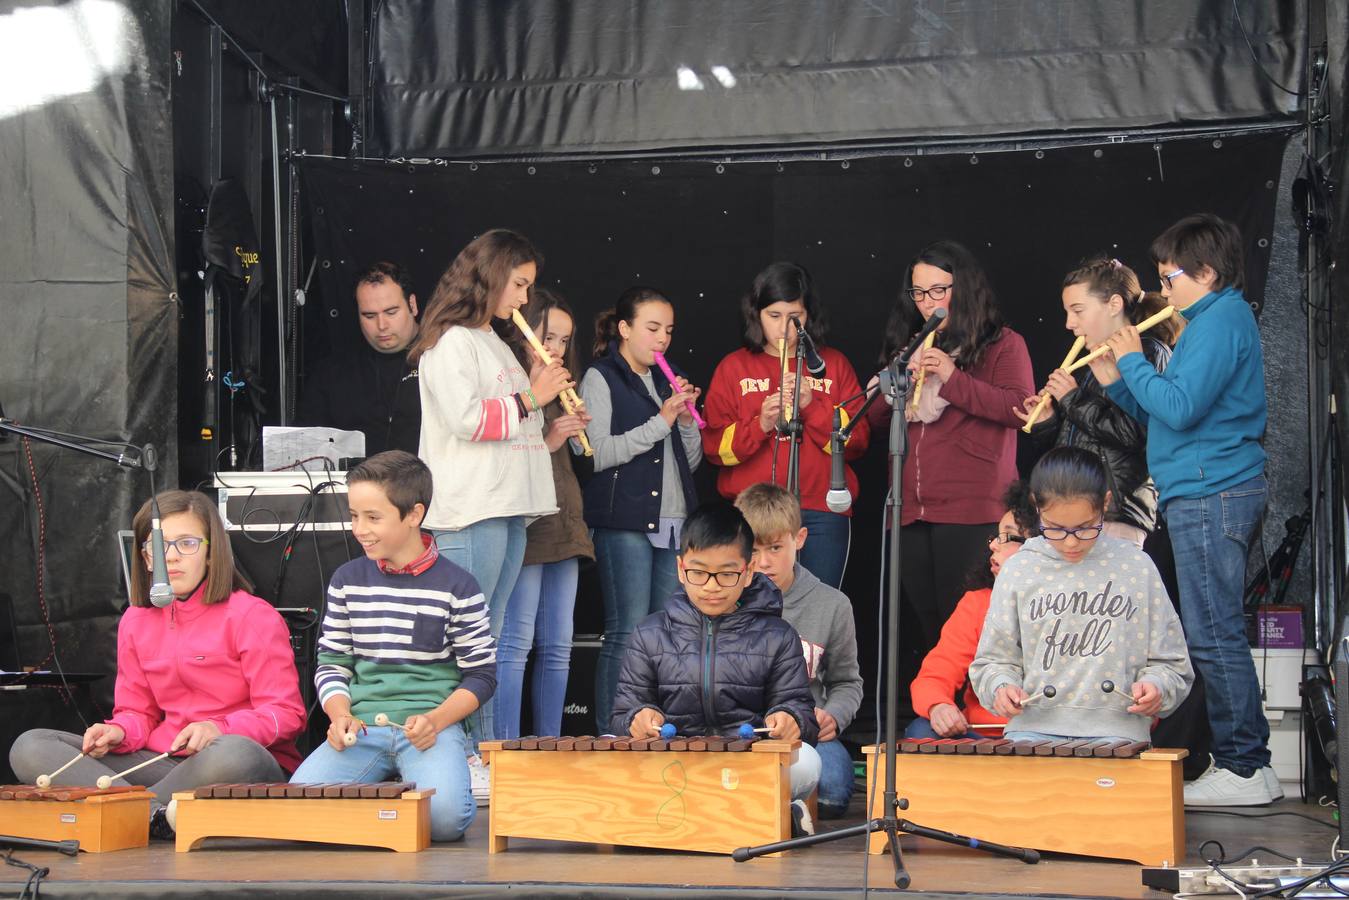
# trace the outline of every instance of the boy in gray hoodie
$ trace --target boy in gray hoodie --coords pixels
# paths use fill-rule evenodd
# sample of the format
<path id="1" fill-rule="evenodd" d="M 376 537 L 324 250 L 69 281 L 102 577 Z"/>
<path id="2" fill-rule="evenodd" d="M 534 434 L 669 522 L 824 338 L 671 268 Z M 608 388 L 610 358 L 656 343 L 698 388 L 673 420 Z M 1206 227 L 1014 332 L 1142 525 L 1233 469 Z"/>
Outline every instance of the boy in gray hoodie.
<path id="1" fill-rule="evenodd" d="M 853 760 L 838 738 L 854 718 L 863 698 L 863 683 L 858 664 L 854 618 L 848 597 L 822 582 L 796 560 L 807 537 L 797 499 L 782 487 L 765 482 L 749 486 L 737 496 L 736 503 L 753 530 L 755 542 L 754 570 L 768 576 L 783 594 L 783 618 L 799 633 L 820 729 L 816 748 L 822 761 L 817 802 L 821 819 L 845 815 L 854 787 Z"/>
<path id="2" fill-rule="evenodd" d="M 1064 446 L 1047 452 L 1031 473 L 1031 494 L 1040 516 L 1040 536 L 1026 542 L 1021 552 L 1006 562 L 996 580 L 984 629 L 969 676 L 981 702 L 1009 720 L 1004 737 L 1015 740 L 1042 737 L 1149 739 L 1152 716 L 1170 714 L 1188 694 L 1194 678 L 1181 625 L 1153 562 L 1131 542 L 1100 536 L 1108 497 L 1106 473 L 1097 456 L 1078 448 Z"/>

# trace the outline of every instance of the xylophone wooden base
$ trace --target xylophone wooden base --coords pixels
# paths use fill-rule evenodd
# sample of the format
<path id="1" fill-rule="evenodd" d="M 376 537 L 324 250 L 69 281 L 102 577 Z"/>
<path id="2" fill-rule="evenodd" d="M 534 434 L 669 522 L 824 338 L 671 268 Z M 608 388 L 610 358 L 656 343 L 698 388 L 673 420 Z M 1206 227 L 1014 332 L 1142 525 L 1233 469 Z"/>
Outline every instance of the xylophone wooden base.
<path id="1" fill-rule="evenodd" d="M 55 787 L 43 790 L 26 786 L 7 786 L 0 789 L 0 832 L 29 839 L 54 841 L 77 840 L 82 851 L 107 852 L 148 846 L 150 803 L 155 795 L 141 787 L 115 787 L 105 791 L 88 788 Z M 61 800 L 58 796 L 70 796 L 74 799 Z"/>
<path id="2" fill-rule="evenodd" d="M 1182 760 L 1189 754 L 1185 749 L 1152 749 L 1128 759 L 1037 756 L 952 755 L 897 753 L 896 772 L 897 794 L 910 802 L 902 817 L 923 825 L 998 843 L 1055 852 L 1131 860 L 1144 865 L 1177 865 L 1185 856 Z M 868 788 L 878 778 L 872 817 L 881 816 L 885 758 L 878 744 L 862 748 L 867 757 Z M 871 838 L 870 853 L 886 853 L 885 835 L 878 833 Z"/>
<path id="3" fill-rule="evenodd" d="M 400 852 L 418 852 L 430 845 L 430 799 L 435 789 L 408 790 L 393 798 L 254 797 L 224 798 L 199 796 L 203 790 L 174 793 L 176 803 L 176 852 L 189 852 L 207 838 L 220 837 L 275 839 L 385 848 Z"/>
<path id="4" fill-rule="evenodd" d="M 800 742 L 759 740 L 743 751 L 639 750 L 580 751 L 503 749 L 502 742 L 484 742 L 479 746 L 490 765 L 489 853 L 504 852 L 511 837 L 728 854 L 737 847 L 787 840 L 791 834 L 789 767 Z"/>

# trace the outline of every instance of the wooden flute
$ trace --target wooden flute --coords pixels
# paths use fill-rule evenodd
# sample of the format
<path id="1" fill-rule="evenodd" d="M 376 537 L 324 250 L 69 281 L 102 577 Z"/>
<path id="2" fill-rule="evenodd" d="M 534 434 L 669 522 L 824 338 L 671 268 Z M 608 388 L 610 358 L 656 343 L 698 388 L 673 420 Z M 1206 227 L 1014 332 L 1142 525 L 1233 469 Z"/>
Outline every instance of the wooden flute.
<path id="1" fill-rule="evenodd" d="M 1160 311 L 1139 323 L 1136 327 L 1140 334 L 1171 317 L 1175 313 L 1175 308 L 1168 305 Z M 1110 350 L 1109 344 L 1103 344 L 1071 364 L 1067 371 L 1072 372 L 1087 365 L 1092 361 L 1102 356 Z"/>
<path id="2" fill-rule="evenodd" d="M 512 311 L 512 319 L 529 342 L 545 365 L 550 365 L 554 360 L 518 309 Z M 583 408 L 584 404 L 573 388 L 565 388 L 559 396 L 564 408 L 568 414 L 575 415 Z M 583 429 L 578 435 L 585 456 L 593 456 L 593 450 Z"/>
<path id="3" fill-rule="evenodd" d="M 1046 388 L 1042 393 L 1040 399 L 1032 411 L 1028 420 L 1022 429 L 1024 433 L 1029 433 L 1037 422 L 1047 406 L 1051 396 Z M 1070 350 L 1058 368 L 1067 370 L 1082 349 L 1085 343 L 1085 336 L 1078 336 L 1074 342 Z"/>
<path id="4" fill-rule="evenodd" d="M 919 403 L 925 381 L 926 373 L 926 369 L 919 365 L 916 378 L 913 397 L 911 403 L 911 407 L 916 410 Z M 929 333 L 922 346 L 924 350 L 931 349 L 934 345 L 936 334 L 935 330 Z"/>

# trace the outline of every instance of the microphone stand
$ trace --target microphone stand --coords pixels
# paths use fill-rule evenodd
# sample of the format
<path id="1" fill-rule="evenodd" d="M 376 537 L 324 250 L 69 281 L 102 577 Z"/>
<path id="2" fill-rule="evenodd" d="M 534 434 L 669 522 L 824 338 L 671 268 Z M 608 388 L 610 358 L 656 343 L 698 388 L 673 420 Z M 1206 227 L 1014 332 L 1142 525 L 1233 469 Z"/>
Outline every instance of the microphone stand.
<path id="1" fill-rule="evenodd" d="M 804 427 L 800 408 L 801 386 L 804 362 L 804 343 L 798 331 L 795 353 L 795 376 L 792 403 L 792 418 L 788 421 L 780 422 L 778 426 L 779 433 L 790 437 L 791 442 L 789 452 L 786 487 L 799 501 L 800 497 L 799 472 L 800 460 L 800 447 L 803 439 Z"/>
<path id="2" fill-rule="evenodd" d="M 898 734 L 897 683 L 899 667 L 898 644 L 900 612 L 900 585 L 903 464 L 908 453 L 907 426 L 904 410 L 908 379 L 907 365 L 913 349 L 891 360 L 877 387 L 848 426 L 837 433 L 845 439 L 876 397 L 885 391 L 893 408 L 889 433 L 890 491 L 888 499 L 889 537 L 885 673 L 884 752 L 884 788 L 881 815 L 859 825 L 823 833 L 752 847 L 737 848 L 731 856 L 737 861 L 745 861 L 763 855 L 878 832 L 885 833 L 894 866 L 894 884 L 901 889 L 909 888 L 911 878 L 904 865 L 899 839 L 900 831 L 1033 864 L 1039 861 L 1038 851 L 1006 846 L 923 826 L 898 816 L 898 812 L 908 808 L 908 799 L 899 797 L 896 784 L 896 763 Z"/>

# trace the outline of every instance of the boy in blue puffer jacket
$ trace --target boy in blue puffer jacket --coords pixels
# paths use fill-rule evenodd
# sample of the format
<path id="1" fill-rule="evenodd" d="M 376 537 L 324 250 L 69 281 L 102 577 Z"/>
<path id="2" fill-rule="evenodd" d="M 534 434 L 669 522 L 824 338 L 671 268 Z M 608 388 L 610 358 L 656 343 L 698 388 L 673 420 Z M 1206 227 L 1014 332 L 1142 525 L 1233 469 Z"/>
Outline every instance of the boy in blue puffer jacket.
<path id="1" fill-rule="evenodd" d="M 672 723 L 680 735 L 736 734 L 741 725 L 767 726 L 769 738 L 802 741 L 790 772 L 792 800 L 802 800 L 814 790 L 819 779 L 820 759 L 814 747 L 819 732 L 799 635 L 782 618 L 783 601 L 779 590 L 764 574 L 751 574 L 754 534 L 739 510 L 721 501 L 701 506 L 684 522 L 678 574 L 682 587 L 669 598 L 663 610 L 644 619 L 631 634 L 619 678 L 611 722 L 612 731 L 637 738 L 658 737 L 662 723 Z M 804 805 L 794 803 L 793 817 L 803 816 Z"/>

